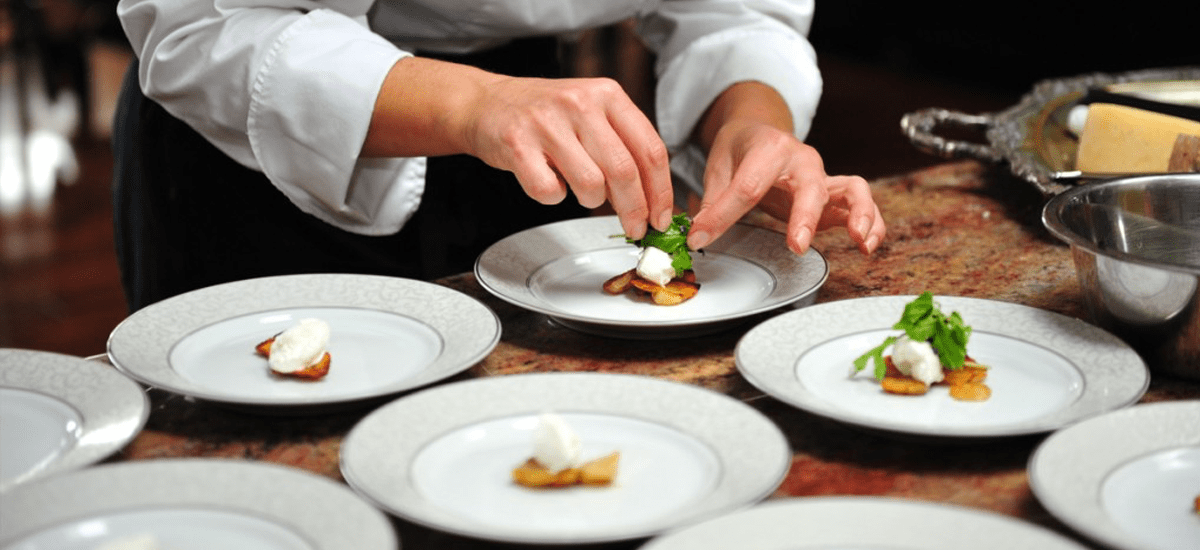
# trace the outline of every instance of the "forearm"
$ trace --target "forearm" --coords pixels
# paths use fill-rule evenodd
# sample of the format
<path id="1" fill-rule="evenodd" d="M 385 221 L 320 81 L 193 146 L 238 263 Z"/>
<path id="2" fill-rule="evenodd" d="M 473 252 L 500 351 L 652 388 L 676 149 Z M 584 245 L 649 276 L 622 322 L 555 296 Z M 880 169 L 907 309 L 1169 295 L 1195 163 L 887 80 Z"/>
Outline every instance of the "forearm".
<path id="1" fill-rule="evenodd" d="M 389 72 L 381 88 L 363 146 L 361 157 L 401 157 L 432 156 L 470 152 L 467 134 L 468 115 L 486 89 L 503 77 L 473 67 L 417 57 L 408 57 L 398 61 Z"/>

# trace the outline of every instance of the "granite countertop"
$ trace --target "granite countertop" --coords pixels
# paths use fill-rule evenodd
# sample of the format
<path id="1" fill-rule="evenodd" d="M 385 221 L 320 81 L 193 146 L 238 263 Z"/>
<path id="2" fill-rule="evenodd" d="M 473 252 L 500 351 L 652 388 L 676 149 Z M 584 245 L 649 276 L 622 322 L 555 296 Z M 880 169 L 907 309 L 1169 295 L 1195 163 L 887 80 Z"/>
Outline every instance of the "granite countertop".
<path id="1" fill-rule="evenodd" d="M 794 452 L 790 471 L 771 498 L 817 495 L 877 495 L 958 504 L 1014 516 L 1069 534 L 1033 497 L 1027 481 L 1025 465 L 1041 437 L 1027 436 L 963 445 L 910 441 L 863 431 L 801 411 L 765 395 L 742 378 L 735 368 L 733 350 L 750 323 L 709 336 L 672 342 L 615 340 L 576 332 L 557 325 L 543 315 L 518 308 L 488 294 L 469 273 L 438 281 L 484 302 L 496 312 L 504 326 L 501 342 L 482 362 L 451 380 L 529 372 L 580 371 L 632 373 L 696 384 L 745 400 L 782 427 Z M 872 182 L 872 188 L 889 227 L 888 238 L 874 255 L 863 257 L 841 229 L 820 233 L 813 244 L 830 262 L 830 276 L 815 300 L 822 302 L 877 295 L 918 294 L 923 291 L 1007 301 L 1081 318 L 1085 316 L 1069 250 L 1041 228 L 1040 215 L 1044 198 L 1030 186 L 992 166 L 964 160 Z M 175 395 L 152 391 L 152 412 L 145 430 L 112 461 L 178 457 L 235 457 L 289 464 L 341 481 L 337 455 L 343 437 L 370 409 L 345 410 L 318 417 L 262 416 L 208 405 Z M 509 546 L 450 535 L 397 519 L 395 523 L 404 549 L 485 549 Z M 1142 402 L 1200 398 L 1200 383 L 1154 376 Z M 778 223 L 753 213 L 746 222 L 779 229 Z M 637 548 L 644 540 L 607 545 L 616 548 Z"/>

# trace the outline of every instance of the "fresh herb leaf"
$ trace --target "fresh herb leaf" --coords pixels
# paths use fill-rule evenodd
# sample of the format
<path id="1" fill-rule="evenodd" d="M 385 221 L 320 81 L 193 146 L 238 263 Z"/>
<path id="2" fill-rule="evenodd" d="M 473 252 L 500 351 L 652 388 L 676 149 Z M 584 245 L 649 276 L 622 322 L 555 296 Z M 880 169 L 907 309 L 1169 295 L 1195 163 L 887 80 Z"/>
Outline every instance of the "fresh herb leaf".
<path id="1" fill-rule="evenodd" d="M 942 313 L 933 299 L 933 293 L 926 291 L 906 305 L 899 321 L 891 328 L 904 331 L 908 338 L 914 341 L 929 341 L 937 353 L 941 364 L 953 370 L 960 368 L 965 364 L 966 348 L 972 329 L 964 323 L 960 313 L 954 312 L 948 316 Z M 868 351 L 854 361 L 855 373 L 861 371 L 870 359 L 874 359 L 876 379 L 882 379 L 886 368 L 883 362 L 883 350 L 899 338 L 890 335 L 881 345 Z"/>
<path id="2" fill-rule="evenodd" d="M 890 336 L 885 339 L 883 343 L 854 360 L 854 364 L 855 368 L 852 374 L 861 371 L 866 367 L 868 360 L 873 360 L 873 368 L 875 378 L 881 380 L 884 376 L 886 372 L 886 363 L 883 354 L 884 350 L 899 338 L 895 336 Z"/>
<path id="3" fill-rule="evenodd" d="M 636 240 L 626 237 L 626 242 L 642 248 L 653 246 L 662 250 L 672 256 L 672 266 L 678 274 L 692 268 L 692 259 L 687 244 L 687 235 L 691 225 L 691 221 L 687 214 L 682 213 L 673 216 L 671 225 L 665 231 L 659 231 L 652 228 L 648 229 L 647 234 L 641 239 Z"/>

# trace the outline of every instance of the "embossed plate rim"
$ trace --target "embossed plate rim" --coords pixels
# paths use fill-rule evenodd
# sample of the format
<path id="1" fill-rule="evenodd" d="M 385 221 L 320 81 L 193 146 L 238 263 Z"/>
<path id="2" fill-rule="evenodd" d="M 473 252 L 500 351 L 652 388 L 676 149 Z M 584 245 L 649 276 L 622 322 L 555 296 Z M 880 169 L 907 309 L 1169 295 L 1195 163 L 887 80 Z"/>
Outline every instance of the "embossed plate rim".
<path id="1" fill-rule="evenodd" d="M 709 252 L 727 254 L 759 265 L 775 279 L 775 288 L 763 301 L 747 309 L 726 314 L 667 320 L 626 319 L 619 321 L 574 313 L 557 308 L 536 296 L 529 285 L 529 280 L 538 270 L 562 257 L 628 246 L 611 236 L 623 233 L 616 216 L 595 216 L 546 224 L 511 235 L 489 247 L 477 259 L 474 272 L 478 283 L 490 293 L 507 302 L 544 315 L 568 327 L 590 333 L 627 338 L 663 338 L 689 336 L 718 330 L 753 316 L 789 306 L 801 306 L 810 304 L 829 276 L 829 266 L 824 256 L 813 247 L 801 257 L 787 249 L 784 235 L 769 229 L 742 223 L 736 224 L 724 235 L 704 250 Z"/>
<path id="2" fill-rule="evenodd" d="M 204 288 L 169 298 L 133 313 L 113 330 L 108 340 L 107 353 L 110 362 L 120 370 L 145 384 L 180 394 L 214 402 L 241 406 L 282 408 L 302 412 L 297 406 L 342 404 L 388 396 L 448 378 L 473 366 L 489 354 L 499 342 L 502 327 L 495 313 L 483 303 L 458 291 L 434 283 L 389 276 L 350 274 L 302 274 L 242 280 Z M 196 330 L 224 320 L 258 312 L 320 307 L 363 308 L 404 316 L 427 326 L 439 335 L 443 343 L 440 355 L 416 375 L 357 395 L 340 396 L 304 395 L 263 396 L 258 398 L 227 394 L 193 383 L 172 369 L 168 359 L 175 344 Z"/>
<path id="3" fill-rule="evenodd" d="M 474 379 L 434 387 L 399 398 L 365 416 L 349 433 L 342 444 L 340 460 L 343 477 L 351 487 L 389 513 L 431 528 L 480 539 L 533 544 L 573 544 L 605 542 L 645 537 L 678 525 L 694 522 L 761 500 L 775 490 L 786 474 L 791 461 L 790 447 L 782 431 L 768 417 L 743 402 L 702 387 L 638 375 L 584 372 L 558 372 L 505 375 Z M 426 445 L 449 433 L 493 419 L 538 414 L 548 409 L 560 412 L 609 414 L 656 423 L 694 438 L 718 456 L 721 470 L 711 492 L 693 507 L 639 524 L 598 533 L 548 534 L 515 528 L 505 529 L 484 525 L 432 505 L 421 493 L 412 477 L 412 465 Z M 461 406 L 465 399 L 471 400 L 472 407 Z M 496 472 L 507 480 L 509 471 Z"/>
<path id="4" fill-rule="evenodd" d="M 53 398 L 70 406 L 81 415 L 80 431 L 73 445 L 49 463 L 18 478 L 0 480 L 0 490 L 45 476 L 91 465 L 113 454 L 134 439 L 148 421 L 150 407 L 149 400 L 141 386 L 111 367 L 82 358 L 58 353 L 23 349 L 0 349 L 0 387 L 34 392 Z"/>
<path id="5" fill-rule="evenodd" d="M 1149 383 L 1149 372 L 1144 361 L 1129 345 L 1105 330 L 1075 318 L 1019 304 L 979 298 L 939 295 L 934 297 L 944 311 L 958 311 L 974 329 L 1021 340 L 1056 352 L 1078 369 L 1083 378 L 1082 394 L 1071 404 L 1044 417 L 1021 423 L 985 429 L 974 427 L 924 427 L 899 420 L 892 422 L 865 420 L 830 402 L 801 385 L 795 374 L 796 363 L 808 349 L 835 338 L 868 330 L 889 329 L 915 295 L 865 297 L 828 302 L 779 315 L 756 326 L 740 339 L 735 349 L 735 362 L 739 372 L 753 385 L 769 395 L 800 409 L 841 422 L 872 430 L 939 439 L 971 439 L 1035 434 L 1050 431 L 1088 417 L 1133 404 L 1145 393 Z"/>
<path id="6" fill-rule="evenodd" d="M 1055 517 L 1079 533 L 1108 547 L 1133 550 L 1144 548 L 1148 545 L 1116 526 L 1104 507 L 1101 496 L 1106 479 L 1115 471 L 1132 460 L 1165 450 L 1183 447 L 1200 447 L 1200 400 L 1191 400 L 1144 403 L 1090 418 L 1053 433 L 1041 442 L 1031 455 L 1027 467 L 1030 487 L 1036 499 Z M 1186 510 L 1191 501 L 1181 503 L 1181 509 Z"/>
<path id="7" fill-rule="evenodd" d="M 947 503 L 915 501 L 890 497 L 837 495 L 833 496 L 789 497 L 766 501 L 746 509 L 664 534 L 647 542 L 640 550 L 721 550 L 750 547 L 760 550 L 791 550 L 841 548 L 881 548 L 910 547 L 931 550 L 1038 548 L 1049 550 L 1086 550 L 1085 546 L 1041 526 L 992 512 Z"/>
<path id="8" fill-rule="evenodd" d="M 57 526 L 108 513 L 157 508 L 198 507 L 254 516 L 288 528 L 319 550 L 354 548 L 362 550 L 393 550 L 400 547 L 399 537 L 384 514 L 370 505 L 344 485 L 305 470 L 278 464 L 223 458 L 166 458 L 154 460 L 112 463 L 43 479 L 0 495 L 6 521 L 0 523 L 0 545 L 5 545 Z"/>

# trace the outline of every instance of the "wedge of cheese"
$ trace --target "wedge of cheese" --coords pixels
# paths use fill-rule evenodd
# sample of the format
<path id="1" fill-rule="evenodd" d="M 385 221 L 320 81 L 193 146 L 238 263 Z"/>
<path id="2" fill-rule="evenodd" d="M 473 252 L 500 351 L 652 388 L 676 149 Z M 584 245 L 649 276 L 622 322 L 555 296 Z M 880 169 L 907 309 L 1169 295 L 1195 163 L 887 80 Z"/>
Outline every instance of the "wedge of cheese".
<path id="1" fill-rule="evenodd" d="M 1188 151 L 1200 138 L 1200 122 L 1125 106 L 1103 103 L 1092 103 L 1089 108 L 1079 140 L 1076 156 L 1076 169 L 1086 173 L 1116 174 L 1197 171 L 1194 151 Z M 1190 162 L 1180 160 L 1190 158 Z"/>

